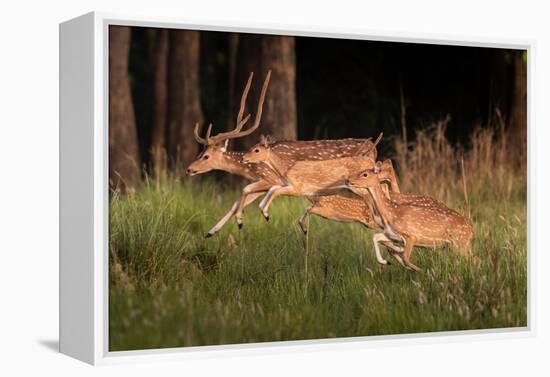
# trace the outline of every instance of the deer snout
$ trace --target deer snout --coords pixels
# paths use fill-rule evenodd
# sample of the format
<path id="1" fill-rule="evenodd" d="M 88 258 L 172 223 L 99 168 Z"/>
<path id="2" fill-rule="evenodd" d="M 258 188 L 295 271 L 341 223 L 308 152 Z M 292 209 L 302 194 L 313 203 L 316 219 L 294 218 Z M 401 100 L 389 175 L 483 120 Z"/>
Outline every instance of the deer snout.
<path id="1" fill-rule="evenodd" d="M 196 172 L 197 171 L 190 169 L 192 168 L 187 168 L 186 173 L 187 175 L 191 176 L 195 174 Z"/>

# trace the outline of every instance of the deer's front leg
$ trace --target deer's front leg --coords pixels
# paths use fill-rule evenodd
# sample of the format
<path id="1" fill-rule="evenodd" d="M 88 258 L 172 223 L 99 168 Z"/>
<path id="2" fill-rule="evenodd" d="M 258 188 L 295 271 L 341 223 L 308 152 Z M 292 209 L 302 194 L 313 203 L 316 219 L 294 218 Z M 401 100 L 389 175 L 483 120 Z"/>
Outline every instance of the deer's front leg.
<path id="1" fill-rule="evenodd" d="M 269 190 L 260 203 L 259 207 L 266 220 L 269 220 L 269 215 L 268 210 L 269 206 L 275 197 L 281 195 L 296 196 L 301 195 L 296 192 L 293 186 L 273 185 Z"/>
<path id="2" fill-rule="evenodd" d="M 248 185 L 243 189 L 241 198 L 240 198 L 238 206 L 235 213 L 236 220 L 239 226 L 242 227 L 243 210 L 247 206 L 269 189 L 272 185 L 271 183 L 264 181 L 258 181 Z"/>
<path id="3" fill-rule="evenodd" d="M 249 205 L 266 191 L 267 191 L 270 186 L 266 181 L 259 181 L 248 185 L 243 189 L 241 197 L 233 204 L 231 208 L 217 224 L 207 233 L 206 238 L 210 237 L 219 231 L 234 214 L 239 227 L 240 229 L 242 226 L 242 213 L 245 207 Z"/>
<path id="4" fill-rule="evenodd" d="M 395 245 L 392 241 L 386 242 L 382 241 L 381 244 L 383 244 L 387 249 L 391 256 L 395 258 L 401 266 L 407 268 L 402 258 L 399 254 L 402 254 L 404 251 L 404 249 L 400 247 Z"/>
<path id="5" fill-rule="evenodd" d="M 234 215 L 236 216 L 236 212 L 241 204 L 241 200 L 244 195 L 238 200 L 234 202 L 231 208 L 224 216 L 215 226 L 210 229 L 206 236 L 206 238 L 213 236 L 216 233 L 225 225 L 230 218 Z M 250 204 L 260 196 L 264 193 L 259 191 L 259 193 L 255 193 L 247 195 L 242 206 L 243 209 Z M 240 224 L 238 218 L 237 221 L 239 228 L 242 227 L 242 218 Z"/>
<path id="6" fill-rule="evenodd" d="M 375 250 L 375 252 L 376 258 L 379 264 L 385 265 L 389 264 L 389 262 L 383 258 L 380 251 L 379 242 L 386 241 L 390 241 L 385 235 L 384 233 L 376 233 L 372 238 Z"/>
<path id="7" fill-rule="evenodd" d="M 210 229 L 205 237 L 208 238 L 212 236 L 220 230 L 234 214 L 237 209 L 240 202 L 240 198 L 239 200 L 235 201 L 230 210 Z"/>

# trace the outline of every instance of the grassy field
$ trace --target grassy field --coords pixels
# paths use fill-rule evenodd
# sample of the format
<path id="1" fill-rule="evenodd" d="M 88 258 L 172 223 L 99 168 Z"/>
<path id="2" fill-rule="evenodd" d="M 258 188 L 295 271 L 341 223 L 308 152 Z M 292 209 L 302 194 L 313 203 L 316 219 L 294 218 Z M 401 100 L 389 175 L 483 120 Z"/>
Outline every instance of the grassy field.
<path id="1" fill-rule="evenodd" d="M 206 232 L 225 212 L 239 195 L 238 188 L 230 188 L 206 179 L 189 179 L 184 184 L 175 179 L 166 179 L 159 185 L 145 182 L 136 193 L 125 197 L 113 195 L 110 205 L 110 351 L 120 350 L 373 335 L 526 326 L 527 322 L 526 180 L 524 167 L 505 157 L 493 141 L 490 151 L 479 150 L 484 134 L 473 138 L 472 151 L 463 158 L 459 148 L 437 147 L 437 129 L 423 146 L 421 134 L 417 146 L 407 150 L 396 148 L 395 161 L 398 166 L 409 165 L 400 175 L 403 191 L 429 193 L 464 213 L 470 213 L 476 231 L 474 263 L 444 248 L 436 250 L 415 249 L 413 260 L 423 271 L 411 272 L 394 263 L 390 266 L 377 265 L 371 240 L 373 232 L 357 224 L 342 224 L 312 216 L 307 253 L 296 221 L 308 202 L 301 198 L 279 198 L 271 205 L 271 221 L 266 222 L 254 204 L 247 209 L 242 230 L 232 221 L 215 237 L 204 239 Z M 449 161 L 435 170 L 423 162 L 432 155 L 448 154 Z M 429 177 L 419 178 L 424 169 Z"/>

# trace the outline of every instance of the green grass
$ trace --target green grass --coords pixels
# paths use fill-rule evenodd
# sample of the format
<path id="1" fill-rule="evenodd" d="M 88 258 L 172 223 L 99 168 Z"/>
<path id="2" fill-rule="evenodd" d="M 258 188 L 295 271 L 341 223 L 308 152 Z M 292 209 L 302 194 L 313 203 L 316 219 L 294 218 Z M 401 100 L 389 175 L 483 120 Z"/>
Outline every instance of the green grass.
<path id="1" fill-rule="evenodd" d="M 192 179 L 184 184 L 172 179 L 157 187 L 145 184 L 137 193 L 126 197 L 113 196 L 110 205 L 110 243 L 109 338 L 111 351 L 154 348 L 391 334 L 527 326 L 527 293 L 526 204 L 524 180 L 510 181 L 505 198 L 495 194 L 488 185 L 468 194 L 476 235 L 474 246 L 477 263 L 473 263 L 447 249 L 430 250 L 414 249 L 413 262 L 424 270 L 416 273 L 404 269 L 396 263 L 386 266 L 377 265 L 371 240 L 373 232 L 357 224 L 345 224 L 312 217 L 309 238 L 309 254 L 305 254 L 297 220 L 308 202 L 301 198 L 278 198 L 271 207 L 271 220 L 266 223 L 254 203 L 245 211 L 244 226 L 240 232 L 232 219 L 216 237 L 204 239 L 206 232 L 228 209 L 240 193 L 209 181 Z M 439 198 L 462 211 L 463 197 L 456 194 Z"/>

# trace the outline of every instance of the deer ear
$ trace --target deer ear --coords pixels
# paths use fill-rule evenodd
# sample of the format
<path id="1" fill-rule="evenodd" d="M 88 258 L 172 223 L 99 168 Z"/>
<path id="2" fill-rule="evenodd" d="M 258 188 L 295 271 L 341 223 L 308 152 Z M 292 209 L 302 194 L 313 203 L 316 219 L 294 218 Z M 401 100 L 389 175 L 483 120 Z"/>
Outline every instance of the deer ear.
<path id="1" fill-rule="evenodd" d="M 389 169 L 393 169 L 393 164 L 391 160 L 389 159 L 385 159 L 387 160 L 384 160 L 381 167 Z"/>
<path id="2" fill-rule="evenodd" d="M 273 136 L 269 135 L 266 136 L 266 141 L 267 145 L 271 145 L 275 143 L 276 141 L 276 140 Z"/>
<path id="3" fill-rule="evenodd" d="M 382 167 L 383 163 L 379 161 L 375 163 L 374 169 L 374 173 L 377 174 L 379 173 Z"/>
<path id="4" fill-rule="evenodd" d="M 267 146 L 267 140 L 266 136 L 262 134 L 261 136 L 260 134 L 260 139 L 259 144 L 263 146 Z"/>
<path id="5" fill-rule="evenodd" d="M 222 151 L 225 152 L 227 150 L 229 142 L 229 139 L 225 140 L 222 147 Z"/>

